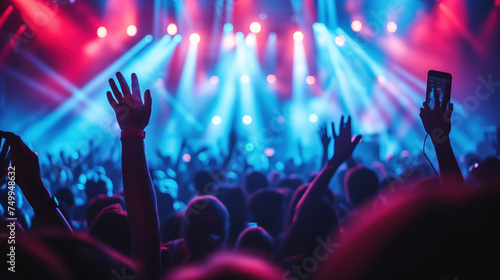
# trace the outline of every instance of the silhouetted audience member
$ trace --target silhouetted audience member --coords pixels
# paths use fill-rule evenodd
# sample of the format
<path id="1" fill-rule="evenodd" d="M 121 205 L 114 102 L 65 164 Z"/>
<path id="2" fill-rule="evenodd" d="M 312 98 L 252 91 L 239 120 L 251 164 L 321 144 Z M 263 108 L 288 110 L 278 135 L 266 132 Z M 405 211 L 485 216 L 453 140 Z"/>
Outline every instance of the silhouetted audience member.
<path id="1" fill-rule="evenodd" d="M 283 226 L 283 222 L 285 214 L 285 207 L 284 202 L 285 198 L 283 194 L 275 190 L 265 189 L 256 192 L 248 198 L 248 207 L 249 207 L 252 219 L 250 219 L 258 224 L 256 225 L 263 227 L 274 239 L 278 238 L 281 233 Z"/>
<path id="2" fill-rule="evenodd" d="M 362 166 L 357 166 L 347 172 L 345 179 L 345 186 L 347 195 L 350 202 L 356 207 L 360 206 L 376 196 L 378 192 L 379 188 L 379 183 L 377 175 L 372 171 Z"/>
<path id="3" fill-rule="evenodd" d="M 271 255 L 274 249 L 274 243 L 273 239 L 267 232 L 264 228 L 260 227 L 249 227 L 244 230 L 239 236 L 236 245 L 236 250 L 249 253 L 259 256 L 266 257 Z"/>

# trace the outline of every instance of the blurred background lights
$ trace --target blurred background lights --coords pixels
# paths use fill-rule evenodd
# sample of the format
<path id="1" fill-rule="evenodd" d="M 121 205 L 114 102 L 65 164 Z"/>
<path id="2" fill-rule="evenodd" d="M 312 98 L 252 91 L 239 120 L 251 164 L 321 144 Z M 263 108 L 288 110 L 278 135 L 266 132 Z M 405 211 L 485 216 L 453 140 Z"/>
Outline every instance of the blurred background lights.
<path id="1" fill-rule="evenodd" d="M 312 123 L 316 123 L 318 120 L 318 116 L 315 114 L 313 113 L 309 115 L 309 121 Z"/>
<path id="2" fill-rule="evenodd" d="M 244 115 L 246 116 L 243 116 L 242 121 L 245 125 L 248 125 L 252 123 L 252 117 L 248 115 Z"/>
<path id="3" fill-rule="evenodd" d="M 131 36 L 131 37 L 136 35 L 137 33 L 137 27 L 134 25 L 129 25 L 127 28 L 126 33 L 127 31 L 127 35 Z"/>
<path id="4" fill-rule="evenodd" d="M 176 24 L 172 23 L 170 23 L 167 27 L 167 33 L 172 36 L 176 34 L 178 30 Z"/>
<path id="5" fill-rule="evenodd" d="M 190 39 L 189 37 L 191 43 L 196 44 L 200 42 L 200 35 L 196 33 L 194 33 L 190 35 Z"/>
<path id="6" fill-rule="evenodd" d="M 298 31 L 296 31 L 295 33 L 294 31 L 293 38 L 296 41 L 302 41 L 304 38 L 304 36 L 302 32 Z"/>
<path id="7" fill-rule="evenodd" d="M 102 26 L 98 28 L 97 31 L 97 36 L 101 38 L 102 38 L 106 37 L 107 33 L 107 29 L 104 27 Z"/>
<path id="8" fill-rule="evenodd" d="M 261 31 L 261 27 L 260 23 L 256 22 L 252 22 L 250 25 L 250 31 L 253 33 L 259 33 Z"/>
<path id="9" fill-rule="evenodd" d="M 391 21 L 387 23 L 387 31 L 391 33 L 393 33 L 397 31 L 397 24 L 393 21 Z"/>
<path id="10" fill-rule="evenodd" d="M 212 123 L 215 125 L 220 125 L 222 121 L 220 116 L 214 116 L 212 119 Z"/>
<path id="11" fill-rule="evenodd" d="M 361 31 L 362 27 L 362 23 L 358 20 L 354 20 L 353 22 L 352 20 L 351 26 L 352 30 L 356 32 L 357 32 Z"/>

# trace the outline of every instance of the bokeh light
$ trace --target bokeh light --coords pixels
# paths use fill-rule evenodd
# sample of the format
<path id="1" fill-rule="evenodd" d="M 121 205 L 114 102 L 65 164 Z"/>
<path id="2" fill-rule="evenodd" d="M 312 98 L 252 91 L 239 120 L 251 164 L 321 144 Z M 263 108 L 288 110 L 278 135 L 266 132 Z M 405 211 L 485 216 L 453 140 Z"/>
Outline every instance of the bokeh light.
<path id="1" fill-rule="evenodd" d="M 127 28 L 126 33 L 127 31 L 127 35 L 131 36 L 131 37 L 136 35 L 137 33 L 137 27 L 134 25 L 129 25 Z"/>
<path id="2" fill-rule="evenodd" d="M 362 27 L 362 23 L 358 20 L 354 20 L 353 22 L 352 20 L 351 26 L 352 30 L 356 32 L 357 32 L 361 31 Z"/>
<path id="3" fill-rule="evenodd" d="M 167 26 L 167 33 L 172 36 L 176 34 L 178 30 L 177 26 L 175 25 L 177 24 L 171 23 Z"/>
<path id="4" fill-rule="evenodd" d="M 335 43 L 339 46 L 343 46 L 345 43 L 345 37 L 343 35 L 339 35 L 335 37 Z"/>
<path id="5" fill-rule="evenodd" d="M 304 36 L 302 32 L 298 31 L 296 31 L 295 33 L 294 31 L 293 38 L 296 41 L 302 41 L 304 38 Z"/>
<path id="6" fill-rule="evenodd" d="M 212 123 L 215 125 L 220 125 L 222 121 L 221 117 L 219 116 L 214 116 L 212 119 Z"/>
<path id="7" fill-rule="evenodd" d="M 107 34 L 107 29 L 104 27 L 102 26 L 98 28 L 97 31 L 97 36 L 101 38 L 105 38 Z"/>
<path id="8" fill-rule="evenodd" d="M 219 80 L 220 79 L 216 76 L 211 76 L 209 80 L 210 80 L 210 83 L 214 85 L 218 84 Z"/>
<path id="9" fill-rule="evenodd" d="M 309 115 L 309 121 L 312 123 L 316 123 L 318 120 L 318 116 L 315 114 L 313 113 Z"/>
<path id="10" fill-rule="evenodd" d="M 246 116 L 243 116 L 242 121 L 245 125 L 248 125 L 252 123 L 252 117 L 248 115 L 244 115 Z"/>
<path id="11" fill-rule="evenodd" d="M 306 79 L 306 83 L 310 85 L 313 85 L 315 82 L 316 81 L 314 76 L 307 76 Z"/>
<path id="12" fill-rule="evenodd" d="M 191 43 L 195 44 L 199 43 L 201 39 L 199 34 L 195 33 L 194 33 L 190 35 L 190 39 L 189 37 Z"/>
<path id="13" fill-rule="evenodd" d="M 391 21 L 387 23 L 387 31 L 391 33 L 393 33 L 397 31 L 397 24 L 393 21 Z"/>
<path id="14" fill-rule="evenodd" d="M 272 84 L 273 83 L 277 82 L 276 81 L 276 76 L 273 74 L 269 74 L 267 77 L 267 82 Z"/>
<path id="15" fill-rule="evenodd" d="M 259 33 L 261 31 L 261 27 L 260 23 L 256 22 L 252 22 L 250 25 L 250 31 L 253 33 Z"/>
<path id="16" fill-rule="evenodd" d="M 251 78 L 247 75 L 242 75 L 240 78 L 240 80 L 241 82 L 247 84 L 245 83 L 249 83 L 250 79 Z"/>

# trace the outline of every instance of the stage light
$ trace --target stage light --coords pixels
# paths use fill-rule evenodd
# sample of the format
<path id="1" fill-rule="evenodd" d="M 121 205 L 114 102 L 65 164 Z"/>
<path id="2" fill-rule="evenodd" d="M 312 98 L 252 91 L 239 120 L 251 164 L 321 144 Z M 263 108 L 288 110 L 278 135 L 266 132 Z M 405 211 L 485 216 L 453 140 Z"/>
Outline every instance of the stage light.
<path id="1" fill-rule="evenodd" d="M 247 143 L 245 146 L 245 150 L 249 152 L 253 151 L 254 147 L 255 146 L 251 143 Z"/>
<path id="2" fill-rule="evenodd" d="M 129 25 L 126 30 L 127 34 L 132 37 L 133 35 L 134 37 L 137 33 L 137 27 L 134 25 Z"/>
<path id="3" fill-rule="evenodd" d="M 309 121 L 312 123 L 316 123 L 318 121 L 318 117 L 317 115 L 313 113 L 314 114 L 310 114 L 309 117 Z"/>
<path id="4" fill-rule="evenodd" d="M 194 33 L 190 35 L 190 39 L 189 37 L 191 43 L 196 44 L 200 42 L 200 35 L 196 33 Z"/>
<path id="5" fill-rule="evenodd" d="M 275 152 L 276 151 L 272 148 L 267 148 L 264 150 L 264 154 L 265 153 L 267 157 L 271 157 L 274 156 Z"/>
<path id="6" fill-rule="evenodd" d="M 259 33 L 261 31 L 261 27 L 260 23 L 256 22 L 252 22 L 249 27 L 251 32 L 254 33 Z"/>
<path id="7" fill-rule="evenodd" d="M 306 79 L 306 83 L 310 85 L 313 85 L 315 82 L 315 77 L 313 76 L 307 76 Z"/>
<path id="8" fill-rule="evenodd" d="M 339 35 L 335 37 L 335 43 L 339 46 L 343 46 L 345 43 L 345 37 L 341 35 Z"/>
<path id="9" fill-rule="evenodd" d="M 190 162 L 191 160 L 191 155 L 187 154 L 184 154 L 182 157 L 183 161 L 186 162 Z"/>
<path id="10" fill-rule="evenodd" d="M 234 35 L 232 34 L 228 34 L 224 36 L 223 42 L 223 46 L 228 49 L 233 48 L 236 46 L 236 40 Z"/>
<path id="11" fill-rule="evenodd" d="M 275 165 L 276 169 L 279 170 L 283 170 L 284 168 L 284 164 L 281 162 L 277 162 Z"/>
<path id="12" fill-rule="evenodd" d="M 216 76 L 212 76 L 211 78 L 210 76 L 210 83 L 214 85 L 218 84 L 219 80 L 220 79 Z"/>
<path id="13" fill-rule="evenodd" d="M 296 41 L 302 41 L 304 38 L 304 36 L 302 32 L 298 31 L 296 31 L 295 33 L 294 31 L 293 38 Z"/>
<path id="14" fill-rule="evenodd" d="M 102 38 L 106 37 L 107 33 L 107 29 L 104 27 L 102 26 L 98 28 L 97 31 L 97 36 L 101 38 Z"/>
<path id="15" fill-rule="evenodd" d="M 351 26 L 352 30 L 356 32 L 357 32 L 361 31 L 362 27 L 362 23 L 358 20 L 354 20 L 353 22 L 352 20 Z"/>
<path id="16" fill-rule="evenodd" d="M 224 26 L 224 31 L 229 32 L 233 31 L 233 25 L 230 23 L 226 23 Z"/>
<path id="17" fill-rule="evenodd" d="M 220 125 L 222 121 L 220 116 L 214 116 L 212 119 L 212 123 L 215 125 Z"/>
<path id="18" fill-rule="evenodd" d="M 167 33 L 172 36 L 176 34 L 178 30 L 176 24 L 172 23 L 170 23 L 167 27 Z"/>
<path id="19" fill-rule="evenodd" d="M 393 21 L 391 21 L 387 23 L 387 31 L 391 33 L 393 33 L 397 31 L 397 24 Z"/>
<path id="20" fill-rule="evenodd" d="M 245 125 L 250 125 L 252 122 L 252 117 L 248 115 L 244 115 L 246 116 L 243 116 L 242 121 Z"/>
<path id="21" fill-rule="evenodd" d="M 377 78 L 378 82 L 382 84 L 385 84 L 386 82 L 386 78 L 382 75 L 378 75 Z"/>
<path id="22" fill-rule="evenodd" d="M 269 74 L 267 77 L 267 82 L 270 83 L 275 83 L 276 81 L 276 76 L 272 74 Z"/>
<path id="23" fill-rule="evenodd" d="M 246 84 L 247 83 L 250 81 L 250 77 L 247 75 L 242 75 L 240 79 L 241 82 Z"/>
<path id="24" fill-rule="evenodd" d="M 286 120 L 285 117 L 280 115 L 281 116 L 276 117 L 278 118 L 276 119 L 279 124 L 284 124 Z"/>

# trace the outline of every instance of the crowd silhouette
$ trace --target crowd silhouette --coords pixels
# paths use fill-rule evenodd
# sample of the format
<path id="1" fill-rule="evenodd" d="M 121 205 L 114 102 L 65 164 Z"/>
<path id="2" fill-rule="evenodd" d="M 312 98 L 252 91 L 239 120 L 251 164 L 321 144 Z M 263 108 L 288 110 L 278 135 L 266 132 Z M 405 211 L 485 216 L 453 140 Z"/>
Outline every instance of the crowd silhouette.
<path id="1" fill-rule="evenodd" d="M 38 155 L 27 146 L 19 136 L 11 132 L 0 131 L 2 146 L 0 154 L 1 220 L 0 235 L 9 236 L 8 224 L 15 223 L 15 275 L 7 270 L 8 260 L 2 255 L 1 279 L 237 279 L 495 279 L 499 277 L 498 267 L 500 247 L 500 161 L 496 156 L 467 155 L 465 180 L 452 148 L 450 138 L 453 107 L 448 100 L 438 101 L 431 110 L 425 101 L 419 113 L 423 126 L 434 147 L 439 169 L 437 178 L 425 161 L 408 158 L 395 158 L 365 166 L 351 155 L 363 137 L 351 132 L 351 116 L 342 116 L 339 122 L 321 126 L 318 133 L 323 153 L 320 170 L 305 160 L 299 165 L 289 162 L 281 173 L 274 170 L 254 170 L 238 153 L 236 146 L 238 138 L 234 131 L 229 134 L 229 144 L 223 154 L 211 156 L 207 164 L 197 160 L 197 154 L 207 151 L 207 146 L 194 151 L 185 139 L 177 157 L 166 156 L 159 150 L 160 165 L 149 166 L 145 151 L 145 130 L 149 123 L 154 95 L 148 89 L 142 94 L 137 76 L 132 73 L 130 85 L 119 71 L 109 82 L 107 97 L 121 131 L 121 156 L 103 156 L 91 141 L 89 153 L 50 155 L 41 165 Z M 14 195 L 16 202 L 16 221 L 9 220 L 9 200 Z M 193 156 L 186 168 L 182 168 L 181 156 L 188 149 Z M 235 158 L 241 161 L 238 174 L 231 169 L 230 164 Z M 1 252 L 9 252 L 11 245 L 2 238 Z M 11 179 L 15 181 L 17 188 L 9 188 Z M 9 166 L 15 168 L 15 175 L 9 172 Z M 396 175 L 395 167 L 403 170 Z"/>

